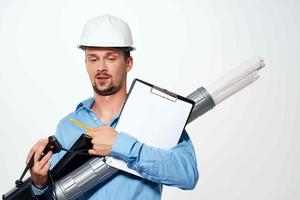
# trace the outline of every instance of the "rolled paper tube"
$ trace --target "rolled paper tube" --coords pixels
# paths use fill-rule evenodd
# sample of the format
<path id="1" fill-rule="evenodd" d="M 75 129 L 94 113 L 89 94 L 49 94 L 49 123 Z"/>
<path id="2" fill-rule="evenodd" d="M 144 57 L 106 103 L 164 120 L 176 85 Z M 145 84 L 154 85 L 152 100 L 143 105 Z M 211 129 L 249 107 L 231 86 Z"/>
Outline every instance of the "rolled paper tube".
<path id="1" fill-rule="evenodd" d="M 234 94 L 243 89 L 254 82 L 259 78 L 258 72 L 256 71 L 252 73 L 239 81 L 228 88 L 224 90 L 217 93 L 214 93 L 214 95 L 211 95 L 212 98 L 216 105 L 223 101 Z M 209 92 L 209 89 L 208 90 Z"/>
<path id="2" fill-rule="evenodd" d="M 253 72 L 259 70 L 265 66 L 263 60 L 259 58 L 252 57 L 237 67 L 226 74 L 208 87 L 207 90 L 210 94 L 212 96 L 217 96 L 217 95 L 241 80 Z"/>

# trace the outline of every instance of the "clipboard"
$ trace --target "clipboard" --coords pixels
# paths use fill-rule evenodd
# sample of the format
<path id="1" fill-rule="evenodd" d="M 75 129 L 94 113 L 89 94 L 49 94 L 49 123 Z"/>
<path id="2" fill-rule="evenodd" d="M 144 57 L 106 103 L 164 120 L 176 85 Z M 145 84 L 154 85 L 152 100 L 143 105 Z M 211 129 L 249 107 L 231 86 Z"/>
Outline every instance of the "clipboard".
<path id="1" fill-rule="evenodd" d="M 147 145 L 167 150 L 177 145 L 184 129 L 187 123 L 187 121 L 194 106 L 195 102 L 191 100 L 139 79 L 134 79 L 132 83 L 126 100 L 122 108 L 119 119 L 115 128 L 119 132 L 123 132 L 135 137 L 138 141 Z M 125 161 L 111 157 L 106 157 L 106 164 L 129 173 L 142 177 L 139 173 L 127 167 L 127 165 Z"/>

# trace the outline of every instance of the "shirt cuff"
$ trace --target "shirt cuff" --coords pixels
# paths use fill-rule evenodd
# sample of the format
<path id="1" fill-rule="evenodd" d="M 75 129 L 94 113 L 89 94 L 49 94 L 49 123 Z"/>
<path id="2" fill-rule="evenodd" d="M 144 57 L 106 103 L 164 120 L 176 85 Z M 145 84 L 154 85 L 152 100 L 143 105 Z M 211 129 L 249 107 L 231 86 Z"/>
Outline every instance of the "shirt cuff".
<path id="1" fill-rule="evenodd" d="M 44 187 L 45 188 L 40 189 L 36 187 L 32 184 L 31 187 L 32 187 L 32 191 L 35 196 L 38 196 L 44 194 L 45 192 L 48 188 L 48 186 Z"/>
<path id="2" fill-rule="evenodd" d="M 128 161 L 132 150 L 134 145 L 138 142 L 137 139 L 125 133 L 121 132 L 119 133 L 118 133 L 117 137 L 112 147 L 111 155 L 115 158 L 121 159 L 127 162 Z"/>

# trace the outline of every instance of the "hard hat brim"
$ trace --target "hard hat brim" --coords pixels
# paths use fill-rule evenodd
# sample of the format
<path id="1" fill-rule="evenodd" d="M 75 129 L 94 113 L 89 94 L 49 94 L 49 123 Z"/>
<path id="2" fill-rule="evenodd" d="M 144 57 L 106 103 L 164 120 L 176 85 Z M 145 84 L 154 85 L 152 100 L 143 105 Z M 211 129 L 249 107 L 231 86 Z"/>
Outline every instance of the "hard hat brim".
<path id="1" fill-rule="evenodd" d="M 131 47 L 125 46 L 126 47 L 116 46 L 90 46 L 82 45 L 78 45 L 77 48 L 82 50 L 86 50 L 88 48 L 119 48 L 126 49 L 130 52 L 136 50 L 136 49 L 135 47 Z"/>

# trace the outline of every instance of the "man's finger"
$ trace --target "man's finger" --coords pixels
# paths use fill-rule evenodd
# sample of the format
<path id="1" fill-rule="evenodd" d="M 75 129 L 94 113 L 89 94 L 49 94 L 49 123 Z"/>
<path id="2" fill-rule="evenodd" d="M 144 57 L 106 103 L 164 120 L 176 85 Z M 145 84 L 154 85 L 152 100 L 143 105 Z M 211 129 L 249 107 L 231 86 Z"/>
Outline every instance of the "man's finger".
<path id="1" fill-rule="evenodd" d="M 96 155 L 96 154 L 95 150 L 91 149 L 87 152 L 92 155 Z"/>
<path id="2" fill-rule="evenodd" d="M 43 140 L 39 145 L 34 155 L 34 161 L 36 164 L 39 160 L 42 154 L 42 153 L 47 145 L 48 141 L 44 139 Z"/>
<path id="3" fill-rule="evenodd" d="M 95 138 L 92 138 L 91 142 L 93 145 L 94 146 L 96 142 Z"/>
<path id="4" fill-rule="evenodd" d="M 94 131 L 87 131 L 87 133 L 86 134 L 93 138 L 94 136 Z"/>
<path id="5" fill-rule="evenodd" d="M 39 140 L 30 150 L 28 154 L 25 162 L 27 163 L 25 164 L 28 164 L 32 156 L 35 152 L 36 151 L 38 146 L 42 141 L 43 140 Z"/>
<path id="6" fill-rule="evenodd" d="M 45 164 L 49 161 L 53 153 L 51 152 L 53 151 L 50 151 L 38 162 L 39 168 L 43 168 Z"/>
<path id="7" fill-rule="evenodd" d="M 50 168 L 51 164 L 51 163 L 49 160 L 43 167 L 41 170 L 42 175 L 43 174 L 47 174 Z"/>
<path id="8" fill-rule="evenodd" d="M 50 152 L 47 153 L 40 161 L 35 163 L 35 168 L 39 170 L 40 171 L 44 168 L 47 163 L 49 162 L 52 155 L 53 154 L 51 150 Z"/>

